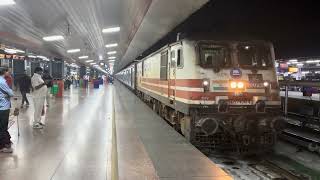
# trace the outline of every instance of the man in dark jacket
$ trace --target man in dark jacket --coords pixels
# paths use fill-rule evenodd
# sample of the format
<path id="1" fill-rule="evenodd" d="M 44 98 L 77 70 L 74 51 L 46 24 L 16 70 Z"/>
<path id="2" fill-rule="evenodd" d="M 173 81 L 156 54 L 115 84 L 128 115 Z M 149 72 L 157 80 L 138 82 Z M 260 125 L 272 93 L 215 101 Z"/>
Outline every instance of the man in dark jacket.
<path id="1" fill-rule="evenodd" d="M 29 102 L 26 95 L 28 93 L 30 93 L 31 85 L 31 79 L 26 73 L 24 74 L 20 77 L 18 81 L 21 94 L 22 94 L 22 102 L 21 107 L 22 109 L 25 101 L 26 103 L 27 108 L 29 106 Z"/>
<path id="2" fill-rule="evenodd" d="M 51 89 L 53 85 L 53 79 L 48 70 L 44 70 L 44 72 L 42 78 L 44 81 L 44 83 L 45 81 L 47 86 L 47 90 L 46 101 L 47 107 L 49 107 L 50 103 L 50 99 Z"/>

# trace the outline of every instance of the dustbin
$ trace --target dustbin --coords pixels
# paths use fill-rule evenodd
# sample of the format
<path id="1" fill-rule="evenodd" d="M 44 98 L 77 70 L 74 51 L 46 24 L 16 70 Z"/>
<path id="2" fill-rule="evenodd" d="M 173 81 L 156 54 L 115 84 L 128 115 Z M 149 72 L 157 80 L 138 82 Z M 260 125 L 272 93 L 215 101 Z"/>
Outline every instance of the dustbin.
<path id="1" fill-rule="evenodd" d="M 59 89 L 57 84 L 53 84 L 53 85 L 51 89 L 51 94 L 56 95 L 57 94 Z"/>
<path id="2" fill-rule="evenodd" d="M 94 80 L 94 81 L 93 85 L 94 83 L 94 88 L 97 89 L 98 89 L 100 84 L 99 80 Z"/>

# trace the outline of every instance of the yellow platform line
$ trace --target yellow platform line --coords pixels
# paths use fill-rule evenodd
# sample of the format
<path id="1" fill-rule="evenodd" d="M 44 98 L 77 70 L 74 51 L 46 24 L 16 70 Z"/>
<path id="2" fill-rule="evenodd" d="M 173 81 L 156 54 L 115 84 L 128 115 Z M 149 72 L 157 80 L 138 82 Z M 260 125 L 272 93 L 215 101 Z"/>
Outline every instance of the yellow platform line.
<path id="1" fill-rule="evenodd" d="M 115 110 L 114 95 L 112 95 L 112 141 L 111 158 L 111 180 L 117 180 L 119 179 L 118 170 L 118 159 L 117 142 L 117 133 L 116 129 L 115 114 Z"/>

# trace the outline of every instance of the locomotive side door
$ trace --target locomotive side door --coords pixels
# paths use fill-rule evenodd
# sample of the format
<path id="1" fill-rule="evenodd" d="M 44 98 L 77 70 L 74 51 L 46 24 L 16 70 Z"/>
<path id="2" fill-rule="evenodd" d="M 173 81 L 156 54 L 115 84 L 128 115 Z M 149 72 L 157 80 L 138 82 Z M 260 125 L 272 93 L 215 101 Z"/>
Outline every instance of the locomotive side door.
<path id="1" fill-rule="evenodd" d="M 176 50 L 175 48 L 171 48 L 169 51 L 170 53 L 170 57 L 168 69 L 169 75 L 168 82 L 169 88 L 168 86 L 169 92 L 169 96 L 170 103 L 174 104 L 176 91 Z"/>

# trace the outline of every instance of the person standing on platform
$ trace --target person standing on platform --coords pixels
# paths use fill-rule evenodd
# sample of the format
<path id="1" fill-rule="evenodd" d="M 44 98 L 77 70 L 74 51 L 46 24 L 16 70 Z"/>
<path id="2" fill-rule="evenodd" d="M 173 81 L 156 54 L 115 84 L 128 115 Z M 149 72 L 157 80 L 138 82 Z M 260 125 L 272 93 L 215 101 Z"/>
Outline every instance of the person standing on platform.
<path id="1" fill-rule="evenodd" d="M 46 100 L 46 104 L 48 108 L 50 105 L 50 99 L 51 89 L 53 85 L 53 79 L 48 70 L 44 70 L 44 72 L 42 78 L 46 83 L 47 89 Z"/>
<path id="2" fill-rule="evenodd" d="M 31 80 L 32 86 L 34 90 L 33 93 L 34 109 L 34 113 L 33 128 L 36 129 L 42 129 L 44 125 L 41 121 L 41 115 L 44 107 L 45 99 L 45 98 L 47 94 L 47 84 L 42 78 L 43 69 L 40 67 L 36 67 L 34 73 Z"/>
<path id="3" fill-rule="evenodd" d="M 83 77 L 84 83 L 84 87 L 87 88 L 88 88 L 89 79 L 89 75 L 87 74 L 86 73 Z"/>
<path id="4" fill-rule="evenodd" d="M 18 81 L 19 87 L 22 97 L 21 109 L 22 107 L 23 109 L 24 102 L 26 102 L 26 106 L 28 107 L 29 106 L 29 102 L 26 95 L 28 93 L 30 93 L 31 85 L 31 79 L 26 73 L 26 71 L 19 79 Z"/>
<path id="5" fill-rule="evenodd" d="M 0 67 L 0 152 L 3 153 L 12 153 L 13 151 L 12 147 L 11 146 L 11 137 L 8 131 L 8 127 L 10 111 L 11 106 L 10 97 L 14 96 L 13 92 L 8 85 L 6 81 L 5 76 L 8 75 L 8 69 L 3 67 Z"/>

